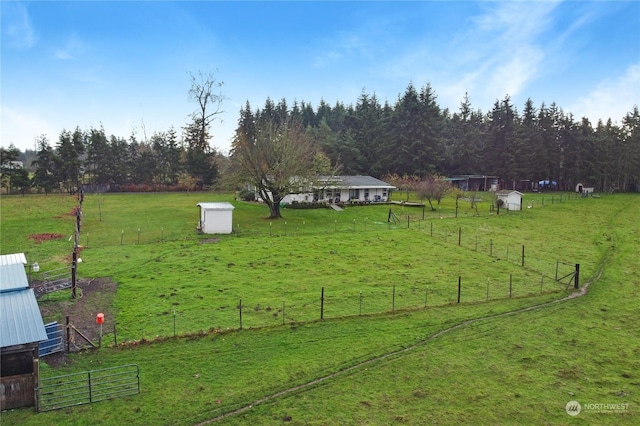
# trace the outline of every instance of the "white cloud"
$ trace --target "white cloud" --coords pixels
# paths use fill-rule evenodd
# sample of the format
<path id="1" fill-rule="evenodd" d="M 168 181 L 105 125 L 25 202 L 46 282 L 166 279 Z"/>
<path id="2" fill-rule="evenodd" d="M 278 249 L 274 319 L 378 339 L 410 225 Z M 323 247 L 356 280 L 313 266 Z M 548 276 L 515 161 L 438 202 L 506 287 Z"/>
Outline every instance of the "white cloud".
<path id="1" fill-rule="evenodd" d="M 77 59 L 81 57 L 87 50 L 87 44 L 79 39 L 77 35 L 73 34 L 66 41 L 63 47 L 59 48 L 54 51 L 54 58 L 61 60 L 68 60 Z"/>
<path id="2" fill-rule="evenodd" d="M 523 46 L 513 51 L 509 58 L 505 58 L 504 63 L 495 63 L 490 76 L 484 75 L 488 83 L 485 88 L 488 94 L 494 94 L 494 96 L 501 96 L 507 94 L 513 96 L 520 93 L 526 87 L 527 83 L 536 77 L 538 66 L 544 57 L 544 53 L 539 49 L 533 46 Z"/>
<path id="3" fill-rule="evenodd" d="M 1 105 L 1 112 L 2 117 L 1 134 L 2 146 L 7 147 L 11 144 L 13 144 L 22 151 L 29 149 L 34 149 L 34 144 L 35 138 L 43 134 L 47 136 L 51 143 L 51 137 L 57 135 L 58 130 L 54 130 L 54 128 L 40 118 L 38 113 L 34 111 L 19 111 L 11 108 L 5 105 Z"/>
<path id="4" fill-rule="evenodd" d="M 621 74 L 614 78 L 608 78 L 598 83 L 590 93 L 583 97 L 578 99 L 576 103 L 570 106 L 566 109 L 572 112 L 577 118 L 586 117 L 591 121 L 592 125 L 596 125 L 599 119 L 605 121 L 610 118 L 614 121 L 619 122 L 629 112 L 631 112 L 634 106 L 640 106 L 640 62 L 630 66 Z"/>
<path id="5" fill-rule="evenodd" d="M 544 37 L 553 25 L 558 2 L 490 2 L 482 4 L 481 13 L 460 20 L 459 30 L 455 33 L 435 35 L 426 33 L 388 61 L 384 69 L 389 78 L 411 80 L 419 86 L 430 82 L 441 100 L 442 107 L 457 108 L 466 91 L 471 97 L 476 108 L 488 109 L 495 100 L 507 94 L 513 97 L 526 91 L 532 82 L 537 79 L 546 59 L 549 46 L 545 45 Z"/>
<path id="6" fill-rule="evenodd" d="M 2 34 L 7 45 L 14 48 L 27 49 L 32 48 L 36 41 L 36 35 L 27 11 L 26 7 L 20 3 L 16 2 L 3 2 L 2 9 Z"/>

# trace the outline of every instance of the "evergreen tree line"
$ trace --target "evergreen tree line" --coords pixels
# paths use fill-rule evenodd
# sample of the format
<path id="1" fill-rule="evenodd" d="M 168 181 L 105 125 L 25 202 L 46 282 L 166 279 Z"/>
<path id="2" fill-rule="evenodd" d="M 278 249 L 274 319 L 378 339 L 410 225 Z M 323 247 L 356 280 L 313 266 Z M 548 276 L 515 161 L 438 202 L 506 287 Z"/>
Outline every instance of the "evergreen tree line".
<path id="1" fill-rule="evenodd" d="M 531 98 L 526 101 L 520 113 L 509 96 L 496 101 L 488 113 L 472 107 L 469 96 L 465 95 L 458 110 L 453 112 L 438 106 L 436 95 L 429 84 L 418 90 L 411 83 L 393 104 L 380 102 L 375 94 L 361 93 L 354 106 L 338 102 L 332 106 L 321 100 L 317 108 L 308 103 L 267 100 L 262 108 L 253 111 L 248 103 L 240 112 L 238 131 L 246 132 L 250 121 L 268 122 L 277 125 L 286 121 L 300 123 L 316 148 L 329 158 L 332 164 L 340 164 L 342 174 L 381 177 L 389 175 L 409 176 L 481 174 L 500 177 L 503 187 L 523 189 L 522 182 L 557 181 L 559 189 L 571 189 L 579 182 L 602 191 L 619 190 L 637 190 L 640 185 L 640 114 L 636 105 L 618 124 L 600 121 L 594 127 L 586 117 L 578 121 L 555 104 L 535 106 Z M 45 136 L 38 138 L 34 161 L 26 165 L 33 173 L 5 166 L 23 155 L 13 146 L 1 150 L 2 185 L 10 191 L 32 188 L 46 192 L 61 190 L 76 192 L 80 184 L 109 186 L 111 190 L 122 190 L 123 186 L 149 185 L 153 188 L 168 186 L 180 189 L 203 188 L 218 182 L 233 172 L 229 160 L 208 147 L 209 126 L 203 125 L 196 116 L 179 137 L 174 129 L 154 134 L 148 141 L 138 141 L 135 136 L 125 139 L 114 136 L 107 137 L 103 129 L 62 131 L 54 148 Z"/>
<path id="2" fill-rule="evenodd" d="M 202 188 L 213 184 L 218 177 L 216 151 L 201 144 L 199 134 L 202 128 L 196 121 L 185 128 L 180 140 L 174 129 L 156 133 L 147 141 L 141 142 L 133 136 L 128 140 L 114 136 L 107 137 L 103 129 L 62 131 L 54 148 L 45 135 L 38 138 L 36 151 L 27 156 L 12 146 L 7 149 L 2 148 L 2 165 L 25 157 L 34 159 L 24 169 L 2 167 L 2 185 L 9 191 L 25 191 L 32 187 L 42 192 L 65 191 L 71 194 L 77 192 L 81 185 L 100 191 L 132 191 L 166 189 L 177 189 L 188 190 Z M 28 170 L 33 171 L 30 178 Z"/>
<path id="3" fill-rule="evenodd" d="M 525 102 L 522 112 L 518 111 L 507 94 L 502 100 L 496 100 L 491 111 L 485 113 L 472 107 L 469 96 L 465 95 L 458 110 L 454 112 L 439 107 L 434 91 L 428 84 L 418 91 L 411 83 L 392 106 L 389 102 L 380 103 L 375 94 L 361 93 L 355 105 L 346 106 L 338 101 L 333 107 L 322 101 L 315 111 L 309 104 L 296 102 L 289 108 L 285 99 L 276 104 L 268 98 L 262 109 L 256 111 L 255 116 L 282 121 L 287 117 L 300 121 L 313 141 L 333 162 L 341 165 L 344 174 L 380 177 L 392 175 L 425 177 L 431 175 L 453 176 L 475 174 L 499 177 L 504 188 L 530 189 L 541 180 L 556 181 L 558 189 L 570 190 L 578 183 L 604 190 L 637 191 L 640 184 L 640 114 L 636 105 L 623 119 L 620 125 L 614 124 L 610 118 L 605 122 L 599 121 L 595 128 L 586 117 L 578 121 L 555 104 L 535 106 L 531 98 Z"/>

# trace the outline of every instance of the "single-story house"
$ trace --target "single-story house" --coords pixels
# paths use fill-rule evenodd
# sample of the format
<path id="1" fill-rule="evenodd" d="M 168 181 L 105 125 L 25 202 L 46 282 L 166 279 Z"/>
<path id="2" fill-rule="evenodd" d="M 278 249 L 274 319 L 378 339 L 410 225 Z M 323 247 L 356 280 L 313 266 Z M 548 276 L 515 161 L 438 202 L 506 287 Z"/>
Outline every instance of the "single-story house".
<path id="1" fill-rule="evenodd" d="M 496 176 L 474 175 L 459 175 L 446 178 L 444 180 L 451 182 L 453 186 L 463 191 L 498 191 L 499 187 L 499 178 Z"/>
<path id="2" fill-rule="evenodd" d="M 376 178 L 369 176 L 321 176 L 313 187 L 314 201 L 323 201 L 331 203 L 345 202 L 349 201 L 356 202 L 388 202 L 392 190 L 396 189 L 394 186 Z"/>
<path id="3" fill-rule="evenodd" d="M 498 200 L 502 200 L 503 204 L 508 210 L 513 211 L 518 211 L 522 210 L 522 198 L 524 194 L 518 191 L 514 190 L 503 190 L 496 193 Z"/>
<path id="4" fill-rule="evenodd" d="M 234 206 L 228 202 L 202 202 L 197 204 L 200 209 L 200 217 L 198 229 L 201 232 L 207 234 L 230 234 L 233 229 L 233 214 Z"/>
<path id="5" fill-rule="evenodd" d="M 299 192 L 291 193 L 284 197 L 281 203 L 290 204 L 294 202 L 324 202 L 332 204 L 336 203 L 353 202 L 386 202 L 389 200 L 391 193 L 396 187 L 376 178 L 369 176 L 320 176 L 313 184 L 309 185 L 305 188 L 301 188 Z M 263 200 L 256 193 L 258 202 Z"/>
<path id="6" fill-rule="evenodd" d="M 47 335 L 40 311 L 33 290 L 29 286 L 24 264 L 21 260 L 24 256 L 5 255 L 0 264 L 0 357 L 2 361 L 0 365 L 0 406 L 4 409 L 10 409 L 27 406 L 33 406 L 35 402 L 35 391 L 38 382 L 39 342 L 47 339 Z M 11 256 L 19 260 L 19 263 L 9 263 Z"/>

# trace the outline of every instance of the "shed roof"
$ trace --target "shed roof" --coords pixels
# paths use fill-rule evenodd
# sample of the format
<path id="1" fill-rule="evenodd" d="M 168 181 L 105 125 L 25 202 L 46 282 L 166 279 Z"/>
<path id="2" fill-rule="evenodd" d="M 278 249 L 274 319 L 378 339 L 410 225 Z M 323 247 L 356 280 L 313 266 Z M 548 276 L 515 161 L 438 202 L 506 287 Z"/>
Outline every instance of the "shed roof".
<path id="1" fill-rule="evenodd" d="M 502 190 L 495 193 L 499 196 L 506 196 L 512 194 L 517 194 L 521 196 L 525 195 L 524 194 L 516 190 Z"/>
<path id="2" fill-rule="evenodd" d="M 209 210 L 218 210 L 225 211 L 232 210 L 235 208 L 231 203 L 227 202 L 200 202 L 202 203 L 197 203 L 197 206 L 201 207 L 202 209 Z"/>
<path id="3" fill-rule="evenodd" d="M 16 254 L 12 254 L 0 255 L 0 265 L 21 264 L 27 264 L 27 261 L 24 253 L 14 253 Z"/>
<path id="4" fill-rule="evenodd" d="M 23 264 L 10 264 L 8 265 L 0 265 L 0 293 L 1 293 L 25 289 L 29 287 L 28 279 Z"/>
<path id="5" fill-rule="evenodd" d="M 47 335 L 38 305 L 32 289 L 25 289 L 23 290 L 0 293 L 0 347 L 5 347 L 42 341 L 47 339 Z"/>
<path id="6" fill-rule="evenodd" d="M 0 265 L 0 347 L 4 347 L 37 342 L 48 339 L 42 318 L 33 290 L 28 288 L 28 281 L 23 264 L 14 264 L 12 265 Z"/>

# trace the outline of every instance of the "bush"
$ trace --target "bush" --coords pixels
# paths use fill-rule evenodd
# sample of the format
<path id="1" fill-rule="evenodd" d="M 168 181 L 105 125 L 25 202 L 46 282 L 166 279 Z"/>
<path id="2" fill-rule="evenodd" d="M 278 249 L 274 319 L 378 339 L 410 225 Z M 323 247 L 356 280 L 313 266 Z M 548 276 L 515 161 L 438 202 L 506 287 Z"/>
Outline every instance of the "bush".
<path id="1" fill-rule="evenodd" d="M 255 201 L 256 199 L 255 192 L 251 191 L 247 189 L 242 189 L 238 194 L 238 198 L 244 201 Z"/>
<path id="2" fill-rule="evenodd" d="M 326 208 L 329 206 L 325 203 L 315 202 L 300 202 L 294 201 L 289 205 L 287 205 L 287 208 L 294 209 L 315 209 Z"/>

